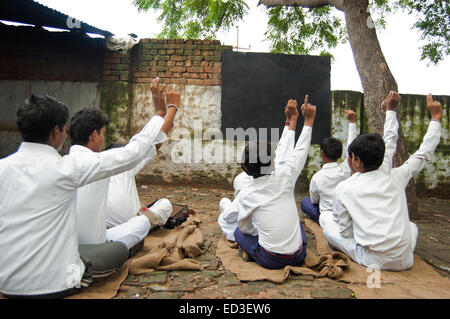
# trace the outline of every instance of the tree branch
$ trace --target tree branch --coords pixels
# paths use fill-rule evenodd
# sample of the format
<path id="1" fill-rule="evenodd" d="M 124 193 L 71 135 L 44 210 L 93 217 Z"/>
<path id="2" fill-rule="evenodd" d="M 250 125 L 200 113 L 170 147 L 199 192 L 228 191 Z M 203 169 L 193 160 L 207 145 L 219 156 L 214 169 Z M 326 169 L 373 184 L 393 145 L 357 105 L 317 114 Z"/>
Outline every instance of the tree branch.
<path id="1" fill-rule="evenodd" d="M 258 6 L 261 4 L 265 5 L 268 8 L 280 6 L 299 6 L 309 8 L 315 8 L 330 5 L 335 7 L 339 10 L 344 11 L 344 0 L 259 0 Z"/>

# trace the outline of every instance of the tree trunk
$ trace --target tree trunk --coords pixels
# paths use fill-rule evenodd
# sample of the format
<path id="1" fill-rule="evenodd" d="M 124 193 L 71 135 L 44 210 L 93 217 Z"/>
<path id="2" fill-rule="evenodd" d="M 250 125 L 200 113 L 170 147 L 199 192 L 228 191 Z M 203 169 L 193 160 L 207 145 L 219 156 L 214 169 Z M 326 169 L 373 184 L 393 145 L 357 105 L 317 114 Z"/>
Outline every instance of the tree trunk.
<path id="1" fill-rule="evenodd" d="M 398 86 L 387 64 L 379 43 L 375 29 L 371 23 L 370 13 L 368 9 L 368 0 L 345 0 L 343 6 L 349 39 L 358 71 L 361 79 L 364 93 L 364 105 L 368 120 L 370 132 L 383 135 L 384 117 L 380 107 L 381 102 L 388 94 L 390 90 L 398 91 Z M 396 152 L 394 158 L 394 167 L 399 166 L 408 158 L 408 154 L 404 137 L 400 125 Z M 417 216 L 417 200 L 415 186 L 415 182 L 411 180 L 406 190 L 410 217 L 413 218 Z"/>

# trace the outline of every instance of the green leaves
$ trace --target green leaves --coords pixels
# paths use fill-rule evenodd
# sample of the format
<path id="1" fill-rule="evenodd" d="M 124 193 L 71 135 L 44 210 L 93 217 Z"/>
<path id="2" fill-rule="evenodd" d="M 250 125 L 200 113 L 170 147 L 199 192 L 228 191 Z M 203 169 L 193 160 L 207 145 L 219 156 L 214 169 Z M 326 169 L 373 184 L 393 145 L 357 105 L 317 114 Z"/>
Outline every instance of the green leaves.
<path id="1" fill-rule="evenodd" d="M 165 0 L 135 0 L 134 3 L 139 9 L 145 11 L 151 9 L 155 9 L 161 12 L 157 20 L 163 23 L 163 31 L 157 36 L 161 38 L 188 38 L 192 39 L 207 38 L 214 38 L 216 33 L 220 30 L 228 30 L 236 22 L 242 20 L 248 9 L 248 5 L 242 0 Z"/>
<path id="2" fill-rule="evenodd" d="M 399 0 L 396 4 L 397 7 L 407 10 L 411 14 L 416 13 L 417 21 L 412 27 L 421 31 L 421 39 L 426 43 L 420 47 L 422 51 L 421 57 L 422 61 L 427 59 L 432 63 L 436 64 L 444 58 L 445 56 L 450 54 L 450 5 L 448 0 Z"/>
<path id="3" fill-rule="evenodd" d="M 346 42 L 348 37 L 344 22 L 333 7 L 328 5 L 318 8 L 310 9 L 297 6 L 284 6 L 274 7 L 268 10 L 269 21 L 265 35 L 270 42 L 272 52 L 277 53 L 300 54 L 310 54 L 314 51 L 330 55 L 329 51 L 340 43 Z M 158 21 L 163 24 L 163 30 L 157 37 L 164 38 L 187 38 L 194 39 L 203 38 L 207 39 L 215 37 L 216 33 L 220 30 L 228 31 L 236 22 L 241 21 L 248 11 L 249 7 L 244 0 L 134 0 L 134 4 L 141 12 L 152 9 L 161 12 Z M 417 20 L 413 27 L 421 31 L 421 38 L 424 42 L 422 48 L 422 60 L 428 59 L 433 63 L 437 63 L 450 53 L 450 7 L 447 0 L 370 0 L 370 9 L 376 28 L 385 27 L 385 16 L 397 9 L 407 10 L 411 14 L 416 14 Z"/>
<path id="4" fill-rule="evenodd" d="M 346 42 L 346 30 L 340 19 L 332 14 L 332 8 L 328 6 L 312 9 L 307 9 L 299 7 L 275 7 L 270 9 L 268 13 L 269 17 L 268 25 L 268 29 L 265 34 L 267 38 L 271 43 L 271 48 L 273 53 L 308 54 L 316 50 L 322 49 L 321 55 L 325 54 L 331 55 L 328 50 L 335 47 L 341 42 Z"/>

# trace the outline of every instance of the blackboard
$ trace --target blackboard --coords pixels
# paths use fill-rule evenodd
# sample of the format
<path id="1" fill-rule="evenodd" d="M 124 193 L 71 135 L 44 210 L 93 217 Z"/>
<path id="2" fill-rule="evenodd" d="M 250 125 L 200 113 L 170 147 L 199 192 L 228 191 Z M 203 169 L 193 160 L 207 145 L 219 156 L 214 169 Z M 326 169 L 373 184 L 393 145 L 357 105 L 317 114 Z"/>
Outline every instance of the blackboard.
<path id="1" fill-rule="evenodd" d="M 330 66 L 330 57 L 322 56 L 312 56 L 258 53 L 223 52 L 222 59 L 221 127 L 224 138 L 233 140 L 233 136 L 227 136 L 226 128 L 244 128 L 242 129 L 255 128 L 258 133 L 260 128 L 267 128 L 268 142 L 271 137 L 271 128 L 278 128 L 280 136 L 284 126 L 285 118 L 284 109 L 289 99 L 296 99 L 299 105 L 299 110 L 306 94 L 308 94 L 310 103 L 317 106 L 317 112 L 312 135 L 312 143 L 319 144 L 323 138 L 330 137 L 331 117 Z M 300 135 L 304 119 L 300 114 L 297 125 L 296 141 Z M 253 139 L 247 137 L 246 140 Z"/>

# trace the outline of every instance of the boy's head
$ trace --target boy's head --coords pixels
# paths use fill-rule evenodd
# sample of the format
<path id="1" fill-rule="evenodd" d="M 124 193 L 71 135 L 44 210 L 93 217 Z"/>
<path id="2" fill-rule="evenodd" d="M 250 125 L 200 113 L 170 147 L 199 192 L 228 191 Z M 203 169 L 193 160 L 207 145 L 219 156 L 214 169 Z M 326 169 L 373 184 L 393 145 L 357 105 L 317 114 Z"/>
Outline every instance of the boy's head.
<path id="1" fill-rule="evenodd" d="M 52 97 L 47 95 L 33 95 L 29 99 L 25 101 L 24 105 L 20 106 L 16 114 L 16 121 L 23 139 L 26 142 L 49 144 L 53 146 L 58 150 L 61 148 L 66 138 L 65 127 L 69 118 L 69 111 L 66 105 Z"/>
<path id="2" fill-rule="evenodd" d="M 332 137 L 328 137 L 328 138 L 323 139 L 320 145 L 320 150 L 322 151 L 322 155 L 325 156 L 324 161 L 331 162 L 336 162 L 342 155 L 342 143 L 341 141 L 337 139 Z"/>
<path id="3" fill-rule="evenodd" d="M 261 176 L 270 174 L 272 165 L 271 147 L 269 143 L 258 142 L 254 141 L 250 141 L 248 145 L 245 148 L 242 157 L 241 167 L 247 174 L 256 178 Z"/>
<path id="4" fill-rule="evenodd" d="M 69 129 L 72 145 L 82 145 L 96 152 L 102 151 L 104 147 L 105 130 L 110 121 L 107 115 L 95 108 L 84 108 L 75 113 L 71 120 L 70 129 Z"/>
<path id="5" fill-rule="evenodd" d="M 357 171 L 362 172 L 366 172 L 375 170 L 379 168 L 383 162 L 385 150 L 385 145 L 383 140 L 380 135 L 376 134 L 365 134 L 357 137 L 353 141 L 348 147 L 349 161 L 351 161 L 351 167 Z"/>

